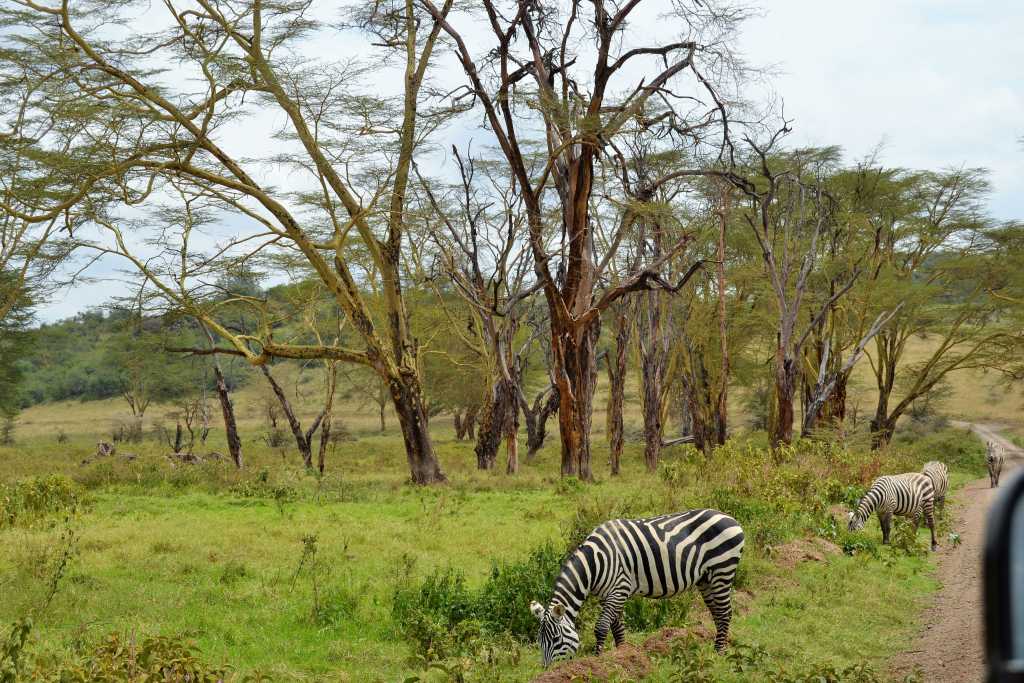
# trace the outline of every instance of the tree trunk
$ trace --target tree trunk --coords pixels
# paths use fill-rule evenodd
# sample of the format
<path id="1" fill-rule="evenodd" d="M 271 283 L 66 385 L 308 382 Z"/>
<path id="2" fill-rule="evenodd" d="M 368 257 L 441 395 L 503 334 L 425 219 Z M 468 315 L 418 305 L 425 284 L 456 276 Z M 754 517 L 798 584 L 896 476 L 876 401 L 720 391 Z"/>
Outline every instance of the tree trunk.
<path id="1" fill-rule="evenodd" d="M 502 377 L 497 379 L 488 395 L 479 426 L 475 451 L 477 458 L 478 469 L 489 470 L 495 467 L 499 447 L 503 438 L 518 430 L 518 388 L 514 386 L 515 378 L 511 380 Z"/>
<path id="2" fill-rule="evenodd" d="M 720 221 L 716 256 L 717 256 L 716 270 L 718 290 L 718 315 L 721 362 L 715 417 L 715 440 L 718 445 L 724 445 L 727 435 L 728 411 L 728 393 L 730 374 L 730 357 L 728 343 L 728 330 L 726 304 L 725 256 L 726 233 L 731 201 L 731 188 L 727 183 L 723 183 L 722 190 Z"/>
<path id="3" fill-rule="evenodd" d="M 663 419 L 664 384 L 667 358 L 661 312 L 660 292 L 652 291 L 646 293 L 641 320 L 640 339 L 642 406 L 645 444 L 644 459 L 647 470 L 653 472 L 657 468 L 664 434 Z"/>
<path id="4" fill-rule="evenodd" d="M 844 422 L 846 415 L 847 387 L 849 378 L 847 374 L 840 374 L 837 378 L 835 387 L 832 393 L 822 408 L 821 416 L 826 420 L 836 425 L 840 425 Z"/>
<path id="5" fill-rule="evenodd" d="M 386 431 L 386 404 L 382 402 L 379 405 L 379 431 L 382 433 Z"/>
<path id="6" fill-rule="evenodd" d="M 453 411 L 453 426 L 456 439 L 460 441 L 464 439 L 465 435 L 465 429 L 463 425 L 462 408 L 458 408 Z"/>
<path id="7" fill-rule="evenodd" d="M 623 401 L 627 367 L 627 352 L 629 337 L 628 311 L 622 311 L 615 317 L 616 333 L 614 355 L 610 354 L 607 358 L 607 369 L 610 386 L 606 428 L 610 451 L 610 468 L 612 476 L 620 474 L 621 458 L 624 442 Z"/>
<path id="8" fill-rule="evenodd" d="M 662 395 L 662 378 L 663 366 L 658 363 L 658 359 L 649 355 L 641 359 L 642 383 L 642 407 L 645 442 L 644 460 L 647 470 L 652 472 L 657 469 L 663 436 L 662 411 L 661 399 Z"/>
<path id="9" fill-rule="evenodd" d="M 871 421 L 870 425 L 872 437 L 871 446 L 873 450 L 881 449 L 889 444 L 894 434 L 897 420 L 884 417 L 880 418 L 876 415 Z"/>
<path id="10" fill-rule="evenodd" d="M 326 453 L 330 442 L 333 424 L 333 410 L 337 381 L 337 362 L 327 362 L 326 392 L 323 416 L 320 425 L 320 439 L 318 452 L 317 465 L 318 472 L 323 476 L 325 469 Z"/>
<path id="11" fill-rule="evenodd" d="M 598 317 L 591 323 L 577 331 L 557 329 L 560 323 L 552 323 L 552 339 L 554 372 L 559 398 L 559 420 L 561 448 L 561 476 L 576 476 L 585 481 L 593 481 L 591 465 L 591 432 L 592 406 L 597 377 L 596 346 L 600 332 L 600 321 Z"/>
<path id="12" fill-rule="evenodd" d="M 506 474 L 512 475 L 518 473 L 519 468 L 518 453 L 518 444 L 517 431 L 513 431 L 506 436 L 506 441 L 507 463 Z"/>
<path id="13" fill-rule="evenodd" d="M 312 451 L 310 439 L 317 426 L 316 422 L 308 437 L 302 432 L 301 424 L 295 415 L 284 391 L 271 374 L 266 364 L 260 365 L 260 369 L 270 385 L 286 417 L 304 464 L 308 468 L 313 468 Z"/>
<path id="14" fill-rule="evenodd" d="M 214 362 L 213 366 L 216 382 L 216 388 L 225 426 L 226 437 L 229 454 L 236 467 L 240 469 L 243 465 L 242 446 L 238 432 L 236 419 L 226 380 L 219 363 Z"/>
<path id="15" fill-rule="evenodd" d="M 410 376 L 400 379 L 394 378 L 387 382 L 402 432 L 412 482 L 419 485 L 447 482 L 434 451 L 428 430 L 428 422 L 418 378 Z"/>
<path id="16" fill-rule="evenodd" d="M 796 374 L 793 359 L 783 357 L 780 349 L 777 358 L 775 372 L 775 386 L 774 407 L 770 422 L 770 444 L 773 449 L 782 444 L 792 444 L 795 414 L 794 409 Z"/>
<path id="17" fill-rule="evenodd" d="M 546 436 L 546 427 L 548 418 L 558 410 L 560 403 L 557 389 L 553 386 L 537 394 L 532 407 L 527 404 L 524 396 L 520 395 L 520 406 L 524 416 L 527 430 L 527 462 L 532 462 L 538 452 L 543 446 Z"/>

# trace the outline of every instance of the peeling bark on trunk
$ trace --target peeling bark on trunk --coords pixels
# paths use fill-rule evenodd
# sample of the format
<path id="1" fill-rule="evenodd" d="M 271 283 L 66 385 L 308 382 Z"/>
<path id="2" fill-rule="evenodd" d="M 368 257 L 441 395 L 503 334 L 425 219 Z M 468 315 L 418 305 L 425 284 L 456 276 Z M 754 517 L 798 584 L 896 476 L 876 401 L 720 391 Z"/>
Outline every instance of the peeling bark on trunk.
<path id="1" fill-rule="evenodd" d="M 779 353 L 776 357 L 774 403 L 770 424 L 770 443 L 773 449 L 782 444 L 790 444 L 793 438 L 795 417 L 794 404 L 796 388 L 796 374 L 793 360 L 786 358 Z"/>
<path id="2" fill-rule="evenodd" d="M 592 405 L 597 376 L 596 345 L 600 332 L 599 317 L 575 337 L 571 333 L 559 331 L 553 323 L 554 371 L 559 398 L 559 422 L 561 446 L 561 476 L 576 476 L 585 481 L 593 481 L 591 462 L 591 435 Z"/>
<path id="3" fill-rule="evenodd" d="M 536 395 L 532 407 L 526 403 L 525 395 L 520 394 L 520 407 L 524 415 L 527 432 L 527 462 L 532 462 L 538 452 L 543 446 L 546 436 L 546 427 L 549 417 L 557 412 L 560 404 L 557 389 L 554 387 L 550 387 Z"/>

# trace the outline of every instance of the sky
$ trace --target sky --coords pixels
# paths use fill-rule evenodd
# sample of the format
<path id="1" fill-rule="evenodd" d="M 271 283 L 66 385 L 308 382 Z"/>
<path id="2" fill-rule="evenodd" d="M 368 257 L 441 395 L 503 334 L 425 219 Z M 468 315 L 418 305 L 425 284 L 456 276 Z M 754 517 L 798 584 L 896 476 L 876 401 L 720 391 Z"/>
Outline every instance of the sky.
<path id="1" fill-rule="evenodd" d="M 751 65 L 769 68 L 766 86 L 781 102 L 794 130 L 788 141 L 792 145 L 842 145 L 849 160 L 861 158 L 878 151 L 884 165 L 913 168 L 984 167 L 991 171 L 990 213 L 1000 220 L 1024 218 L 1024 47 L 1018 31 L 1024 24 L 1024 4 L 1018 0 L 866 0 L 852 3 L 831 0 L 764 0 L 761 15 L 746 23 L 737 46 Z M 38 309 L 38 321 L 49 322 L 74 315 L 124 292 L 125 285 L 116 278 L 119 264 L 107 258 L 90 271 L 95 280 L 58 293 Z M 247 139 L 262 139 L 255 133 Z"/>

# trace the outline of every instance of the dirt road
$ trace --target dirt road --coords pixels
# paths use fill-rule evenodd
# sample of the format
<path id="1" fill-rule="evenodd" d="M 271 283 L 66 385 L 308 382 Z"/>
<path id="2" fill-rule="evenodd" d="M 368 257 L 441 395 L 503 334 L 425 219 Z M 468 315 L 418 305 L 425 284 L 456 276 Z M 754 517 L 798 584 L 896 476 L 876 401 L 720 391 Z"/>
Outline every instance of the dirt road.
<path id="1" fill-rule="evenodd" d="M 957 683 L 962 682 L 978 683 L 984 679 L 981 558 L 986 518 L 995 493 L 986 477 L 969 483 L 955 494 L 956 503 L 947 509 L 955 518 L 952 528 L 961 535 L 960 547 L 953 548 L 947 539 L 940 538 L 937 576 L 942 586 L 933 603 L 925 612 L 923 628 L 910 651 L 901 654 L 893 662 L 893 672 L 901 676 L 920 666 L 927 682 Z M 999 426 L 988 424 L 953 423 L 960 427 L 970 428 L 984 441 L 992 441 L 1002 446 L 1007 459 L 1003 477 L 1024 458 L 1024 452 L 998 433 Z"/>

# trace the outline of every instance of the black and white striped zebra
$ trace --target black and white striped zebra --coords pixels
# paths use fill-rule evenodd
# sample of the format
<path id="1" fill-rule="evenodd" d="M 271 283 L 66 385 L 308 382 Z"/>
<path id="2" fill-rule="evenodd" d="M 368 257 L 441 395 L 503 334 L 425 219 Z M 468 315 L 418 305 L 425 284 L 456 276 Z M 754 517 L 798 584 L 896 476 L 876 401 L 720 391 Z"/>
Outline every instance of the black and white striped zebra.
<path id="1" fill-rule="evenodd" d="M 855 510 L 850 513 L 848 527 L 851 532 L 862 529 L 867 519 L 873 511 L 877 514 L 882 531 L 884 544 L 888 544 L 893 514 L 913 519 L 916 528 L 922 515 L 931 533 L 931 550 L 937 550 L 938 546 L 935 533 L 933 512 L 934 506 L 934 488 L 930 477 L 921 473 L 905 473 L 896 475 L 888 475 L 877 478 L 859 502 Z"/>
<path id="2" fill-rule="evenodd" d="M 945 464 L 939 461 L 929 461 L 922 467 L 922 473 L 928 476 L 932 482 L 934 494 L 934 505 L 937 512 L 941 513 L 944 509 L 944 505 L 949 486 L 948 468 Z"/>
<path id="3" fill-rule="evenodd" d="M 601 601 L 601 611 L 594 628 L 599 653 L 610 629 L 617 647 L 624 642 L 623 605 L 630 596 L 638 595 L 654 598 L 670 597 L 692 586 L 699 589 L 716 625 L 715 648 L 721 652 L 727 643 L 732 604 L 732 588 L 744 543 L 744 532 L 736 520 L 718 511 L 702 509 L 637 520 L 617 519 L 600 524 L 566 560 L 555 583 L 554 594 L 547 608 L 537 602 L 531 603 L 531 611 L 540 621 L 539 642 L 545 667 L 555 658 L 576 654 L 580 641 L 575 621 L 586 598 L 592 595 Z"/>
<path id="4" fill-rule="evenodd" d="M 986 462 L 990 478 L 990 488 L 998 487 L 1000 477 L 1004 462 L 1004 455 L 1001 448 L 993 442 L 989 441 L 987 444 Z"/>

